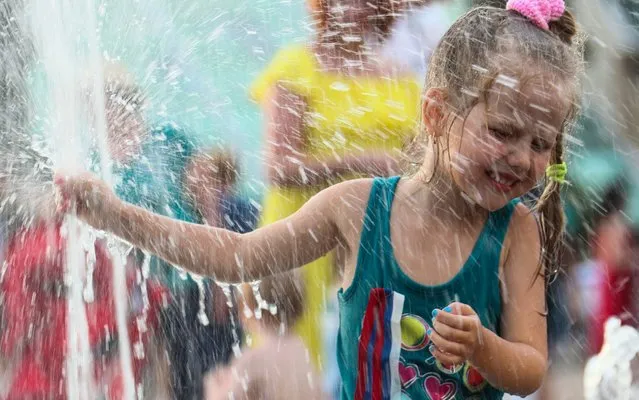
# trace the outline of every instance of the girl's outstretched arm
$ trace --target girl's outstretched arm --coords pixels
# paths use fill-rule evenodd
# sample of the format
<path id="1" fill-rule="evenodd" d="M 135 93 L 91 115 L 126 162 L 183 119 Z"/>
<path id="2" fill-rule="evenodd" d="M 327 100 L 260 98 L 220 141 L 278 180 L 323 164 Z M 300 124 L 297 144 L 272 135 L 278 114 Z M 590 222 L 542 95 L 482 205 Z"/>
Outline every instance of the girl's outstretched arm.
<path id="1" fill-rule="evenodd" d="M 486 328 L 482 329 L 482 343 L 472 360 L 473 364 L 492 385 L 514 394 L 527 395 L 537 390 L 541 385 L 547 369 L 547 340 L 545 290 L 544 278 L 538 274 L 541 250 L 539 232 L 536 220 L 526 207 L 519 205 L 511 223 L 509 235 L 510 245 L 503 269 L 501 337 Z"/>
<path id="2" fill-rule="evenodd" d="M 271 225 L 246 234 L 239 234 L 223 229 L 183 222 L 156 214 L 119 200 L 106 184 L 91 175 L 55 179 L 66 205 L 76 210 L 79 217 L 94 227 L 111 232 L 136 246 L 149 251 L 174 264 L 179 265 L 194 273 L 211 276 L 220 281 L 231 282 L 252 281 L 306 264 L 322 256 L 339 244 L 343 237 L 335 222 L 338 214 L 341 196 L 352 190 L 352 182 L 347 182 L 328 188 L 315 196 L 295 214 Z"/>

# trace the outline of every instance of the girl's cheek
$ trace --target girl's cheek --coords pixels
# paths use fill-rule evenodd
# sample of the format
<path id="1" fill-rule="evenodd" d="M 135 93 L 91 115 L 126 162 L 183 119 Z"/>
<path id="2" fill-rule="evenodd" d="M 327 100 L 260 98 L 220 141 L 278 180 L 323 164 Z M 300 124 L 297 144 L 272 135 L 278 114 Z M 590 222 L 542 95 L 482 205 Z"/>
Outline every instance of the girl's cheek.
<path id="1" fill-rule="evenodd" d="M 497 141 L 493 140 L 489 143 L 481 147 L 482 157 L 486 162 L 491 164 L 498 160 L 502 159 L 507 153 L 507 145 L 502 142 Z"/>
<path id="2" fill-rule="evenodd" d="M 535 182 L 539 182 L 545 174 L 546 168 L 549 164 L 550 158 L 549 156 L 545 157 L 540 157 L 535 160 L 532 166 L 531 176 L 534 177 Z"/>
<path id="3" fill-rule="evenodd" d="M 496 138 L 492 135 L 487 132 L 482 135 L 481 139 L 477 141 L 483 152 L 491 155 L 491 158 L 500 158 L 507 153 L 507 144 L 503 141 Z"/>

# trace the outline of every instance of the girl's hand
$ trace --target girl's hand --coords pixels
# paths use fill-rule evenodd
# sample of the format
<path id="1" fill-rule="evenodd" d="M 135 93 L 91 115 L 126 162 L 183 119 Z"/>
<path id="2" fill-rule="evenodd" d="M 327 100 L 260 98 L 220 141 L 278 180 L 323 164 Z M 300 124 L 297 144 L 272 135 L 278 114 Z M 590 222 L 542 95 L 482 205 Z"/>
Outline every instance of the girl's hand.
<path id="1" fill-rule="evenodd" d="M 442 310 L 433 310 L 432 329 L 428 329 L 428 335 L 432 343 L 431 352 L 436 359 L 443 365 L 448 366 L 457 366 L 461 365 L 467 361 L 472 361 L 473 357 L 482 343 L 481 337 L 483 328 L 480 320 L 478 316 L 470 306 L 462 303 L 453 303 Z"/>
<path id="2" fill-rule="evenodd" d="M 111 210 L 119 204 L 119 200 L 105 182 L 101 181 L 95 176 L 89 173 L 85 173 L 73 176 L 69 176 L 60 174 L 56 174 L 54 181 L 60 195 L 57 206 L 60 212 L 67 213 L 75 211 L 80 218 L 96 228 L 101 228 L 108 215 L 108 211 Z"/>

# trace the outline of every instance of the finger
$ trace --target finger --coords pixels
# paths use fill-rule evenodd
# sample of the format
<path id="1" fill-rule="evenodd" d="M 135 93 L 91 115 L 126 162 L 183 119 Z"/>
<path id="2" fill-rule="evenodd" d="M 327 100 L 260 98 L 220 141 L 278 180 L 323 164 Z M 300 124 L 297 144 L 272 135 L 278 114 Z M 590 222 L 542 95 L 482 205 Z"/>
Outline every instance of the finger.
<path id="1" fill-rule="evenodd" d="M 60 214 L 65 214 L 69 212 L 71 208 L 71 204 L 69 200 L 64 198 L 62 198 L 57 204 L 56 208 L 56 212 Z"/>
<path id="2" fill-rule="evenodd" d="M 434 316 L 433 321 L 434 323 L 439 322 L 447 325 L 453 328 L 462 330 L 466 331 L 470 331 L 474 329 L 475 325 L 475 319 L 468 316 L 458 315 L 442 310 L 434 310 L 433 312 Z"/>
<path id="3" fill-rule="evenodd" d="M 476 312 L 467 304 L 458 302 L 454 302 L 444 309 L 444 310 L 448 311 L 448 309 L 451 309 L 453 314 L 455 314 L 467 316 L 475 316 Z"/>
<path id="4" fill-rule="evenodd" d="M 460 343 L 466 343 L 470 342 L 471 336 L 470 332 L 454 328 L 450 326 L 435 320 L 433 323 L 433 327 L 436 332 L 443 338 L 449 341 Z"/>
<path id="5" fill-rule="evenodd" d="M 463 316 L 454 314 L 453 315 L 452 310 L 450 307 L 446 307 L 444 310 L 435 309 L 432 314 L 433 316 L 432 322 L 434 324 L 438 322 L 449 326 L 456 329 L 464 330 L 464 323 Z"/>
<path id="6" fill-rule="evenodd" d="M 443 365 L 451 366 L 455 366 L 463 364 L 466 361 L 464 357 L 459 356 L 443 352 L 435 346 L 431 346 L 430 349 L 431 354 Z"/>
<path id="7" fill-rule="evenodd" d="M 465 354 L 463 345 L 459 343 L 447 340 L 440 335 L 435 331 L 430 328 L 427 332 L 432 343 L 439 349 L 444 352 L 452 354 L 457 355 L 463 356 Z"/>
<path id="8" fill-rule="evenodd" d="M 73 208 L 71 200 L 71 197 L 65 189 L 59 185 L 54 186 L 54 204 L 56 208 L 56 213 L 61 214 L 69 213 Z"/>
<path id="9" fill-rule="evenodd" d="M 54 178 L 54 187 L 56 191 L 59 195 L 61 198 L 67 197 L 68 189 L 67 184 L 67 180 L 64 176 L 56 175 Z"/>
<path id="10" fill-rule="evenodd" d="M 77 184 L 77 178 L 71 175 L 62 172 L 58 172 L 54 175 L 53 182 L 54 180 L 54 185 L 58 187 L 62 190 L 66 192 L 72 192 Z"/>

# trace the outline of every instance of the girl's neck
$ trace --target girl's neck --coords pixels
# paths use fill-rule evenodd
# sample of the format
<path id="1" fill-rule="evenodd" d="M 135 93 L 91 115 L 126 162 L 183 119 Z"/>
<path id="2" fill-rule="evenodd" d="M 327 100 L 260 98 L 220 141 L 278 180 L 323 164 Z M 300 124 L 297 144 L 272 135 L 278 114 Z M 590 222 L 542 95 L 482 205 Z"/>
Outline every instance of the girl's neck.
<path id="1" fill-rule="evenodd" d="M 472 224 L 476 221 L 479 223 L 485 219 L 487 211 L 476 204 L 466 195 L 460 191 L 447 172 L 440 167 L 432 177 L 430 172 L 426 173 L 423 168 L 410 180 L 409 195 L 413 200 L 415 209 L 425 220 L 432 219 L 437 219 L 440 224 L 451 226 Z"/>

